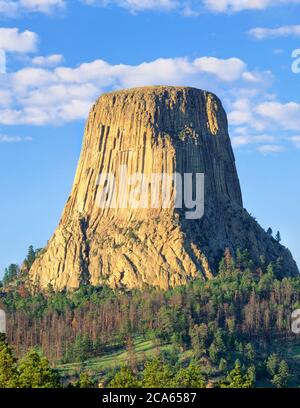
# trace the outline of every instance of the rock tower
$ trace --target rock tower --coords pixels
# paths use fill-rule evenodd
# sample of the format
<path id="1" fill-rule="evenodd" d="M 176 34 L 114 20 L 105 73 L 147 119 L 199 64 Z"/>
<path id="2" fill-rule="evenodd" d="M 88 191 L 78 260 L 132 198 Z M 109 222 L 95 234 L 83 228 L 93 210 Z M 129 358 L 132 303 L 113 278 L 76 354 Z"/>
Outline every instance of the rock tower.
<path id="1" fill-rule="evenodd" d="M 145 285 L 156 285 L 163 288 L 184 284 L 200 276 L 208 280 L 217 273 L 218 265 L 226 247 L 234 253 L 237 248 L 247 249 L 255 263 L 262 254 L 268 262 L 281 258 L 284 274 L 292 276 L 299 272 L 289 251 L 278 243 L 264 231 L 243 207 L 241 191 L 229 135 L 226 114 L 219 99 L 212 93 L 188 87 L 167 87 L 163 86 L 123 90 L 102 95 L 92 108 L 86 126 L 82 151 L 77 170 L 72 191 L 66 205 L 59 225 L 53 236 L 30 270 L 31 283 L 45 289 L 50 284 L 57 290 L 78 288 L 82 284 L 100 285 L 104 283 L 112 287 L 141 288 Z M 126 166 L 129 174 L 165 174 L 204 173 L 205 187 L 204 216 L 198 219 L 187 219 L 185 211 L 172 205 L 168 207 L 148 208 L 100 208 L 99 203 L 99 175 L 104 174 L 114 174 L 117 183 L 120 169 Z M 175 184 L 171 185 L 171 195 L 175 197 Z"/>

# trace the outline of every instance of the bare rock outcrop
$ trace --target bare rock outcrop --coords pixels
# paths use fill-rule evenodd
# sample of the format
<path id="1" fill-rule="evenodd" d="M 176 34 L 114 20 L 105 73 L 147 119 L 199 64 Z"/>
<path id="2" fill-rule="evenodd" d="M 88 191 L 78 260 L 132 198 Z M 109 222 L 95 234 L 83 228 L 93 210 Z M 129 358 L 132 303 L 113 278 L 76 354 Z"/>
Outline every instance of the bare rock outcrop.
<path id="1" fill-rule="evenodd" d="M 30 271 L 31 283 L 45 289 L 50 283 L 56 290 L 77 288 L 82 284 L 89 283 L 95 285 L 107 284 L 112 287 L 140 288 L 144 285 L 157 285 L 163 288 L 184 284 L 199 276 L 210 280 L 217 272 L 218 263 L 226 247 L 234 252 L 237 248 L 247 249 L 255 263 L 262 254 L 268 261 L 281 260 L 284 273 L 288 276 L 297 275 L 298 269 L 289 251 L 278 243 L 264 231 L 243 207 L 241 191 L 228 131 L 226 114 L 219 99 L 211 93 L 193 88 L 181 87 L 147 87 L 114 92 L 102 95 L 91 110 L 86 127 L 82 151 L 72 191 L 65 208 L 59 225 L 44 251 L 35 262 Z M 144 174 L 205 173 L 205 212 L 201 219 L 187 219 L 184 209 L 177 209 L 174 205 L 168 208 L 99 208 L 99 174 L 115 174 L 117 182 L 121 166 L 126 166 L 130 174 L 139 173 Z"/>

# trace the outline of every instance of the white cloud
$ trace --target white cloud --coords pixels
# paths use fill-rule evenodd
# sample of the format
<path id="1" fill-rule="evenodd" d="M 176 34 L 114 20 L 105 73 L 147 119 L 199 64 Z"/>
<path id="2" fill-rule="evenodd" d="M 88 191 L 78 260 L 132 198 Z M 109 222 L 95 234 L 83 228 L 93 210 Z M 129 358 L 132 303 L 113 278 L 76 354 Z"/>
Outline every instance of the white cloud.
<path id="1" fill-rule="evenodd" d="M 60 66 L 56 68 L 28 67 L 11 74 L 6 74 L 6 79 L 3 83 L 2 91 L 7 93 L 11 103 L 0 108 L 0 123 L 8 125 L 13 124 L 32 124 L 39 125 L 51 123 L 60 123 L 85 118 L 92 103 L 104 91 L 115 89 L 139 86 L 163 84 L 178 85 L 187 85 L 217 90 L 218 87 L 227 86 L 231 83 L 240 81 L 248 84 L 247 80 L 242 77 L 247 70 L 247 66 L 243 61 L 236 58 L 222 59 L 203 57 L 191 61 L 187 58 L 161 59 L 136 65 L 112 65 L 102 60 L 96 60 L 73 68 Z M 44 63 L 44 59 L 37 62 Z"/>
<path id="2" fill-rule="evenodd" d="M 300 4 L 300 0 L 80 0 L 89 5 L 97 5 L 104 6 L 115 5 L 127 9 L 133 13 L 152 10 L 163 11 L 175 11 L 179 12 L 183 15 L 189 17 L 199 16 L 204 10 L 216 13 L 228 13 L 239 12 L 245 10 L 262 10 L 271 7 L 285 5 Z"/>
<path id="3" fill-rule="evenodd" d="M 267 144 L 260 146 L 256 149 L 260 152 L 264 154 L 275 153 L 281 153 L 285 151 L 287 151 L 286 150 L 285 146 L 276 144 Z"/>
<path id="4" fill-rule="evenodd" d="M 37 46 L 38 38 L 37 34 L 33 32 L 27 30 L 23 32 L 19 32 L 19 28 L 0 28 L 0 49 L 10 52 L 25 53 L 31 52 L 35 51 Z"/>
<path id="5" fill-rule="evenodd" d="M 249 35 L 258 40 L 269 39 L 271 39 L 281 37 L 286 37 L 291 36 L 300 37 L 300 25 L 292 25 L 288 26 L 284 26 L 276 28 L 254 28 L 249 31 Z"/>
<path id="6" fill-rule="evenodd" d="M 263 135 L 265 134 L 259 135 L 254 135 L 248 134 L 246 135 L 232 136 L 231 141 L 232 139 L 232 144 L 235 148 L 251 144 L 254 144 L 271 143 L 275 141 L 275 137 L 270 135 Z"/>
<path id="7" fill-rule="evenodd" d="M 222 59 L 211 57 L 201 57 L 191 61 L 186 58 L 171 58 L 167 59 L 161 58 L 151 62 L 141 64 L 137 66 L 120 65 L 110 66 L 105 61 L 96 61 L 90 65 L 84 64 L 77 70 L 72 70 L 72 76 L 77 75 L 77 79 L 83 76 L 94 77 L 106 71 L 109 77 L 119 77 L 125 86 L 139 86 L 147 84 L 155 84 L 160 83 L 165 84 L 169 83 L 174 84 L 178 84 L 182 81 L 186 83 L 190 81 L 198 83 L 201 78 L 203 80 L 205 74 L 212 76 L 221 81 L 229 82 L 233 82 L 241 78 L 246 69 L 246 64 L 241 60 L 236 58 Z M 60 70 L 56 72 L 65 78 L 69 71 Z"/>
<path id="8" fill-rule="evenodd" d="M 0 16 L 7 16 L 11 17 L 16 15 L 19 7 L 17 2 L 9 0 L 0 0 Z"/>
<path id="9" fill-rule="evenodd" d="M 199 16 L 205 10 L 209 12 L 220 13 L 228 13 L 239 12 L 245 10 L 262 10 L 270 7 L 279 6 L 295 5 L 300 4 L 300 0 L 201 0 L 112 0 L 80 0 L 87 5 L 94 5 L 107 6 L 114 5 L 128 10 L 133 13 L 145 11 L 154 11 L 179 12 L 183 15 L 189 17 Z M 71 0 L 0 0 L 0 16 L 13 17 L 21 13 L 27 12 L 38 13 L 50 13 L 56 10 L 64 8 Z"/>
<path id="10" fill-rule="evenodd" d="M 234 148 L 242 148 L 250 145 L 256 147 L 258 151 L 264 154 L 271 153 L 278 153 L 287 150 L 287 142 L 292 142 L 295 146 L 300 148 L 300 136 L 293 136 L 293 133 L 300 130 L 300 105 L 294 102 L 285 103 L 281 103 L 277 101 L 275 96 L 264 92 L 261 96 L 255 93 L 243 96 L 244 92 L 237 92 L 237 97 L 240 93 L 240 97 L 232 101 L 228 104 L 229 108 L 228 120 L 229 120 L 232 143 Z"/>
<path id="11" fill-rule="evenodd" d="M 9 136 L 4 134 L 0 134 L 0 143 L 15 143 L 27 141 L 32 141 L 32 138 L 30 137 L 12 136 Z"/>
<path id="12" fill-rule="evenodd" d="M 261 97 L 260 95 L 251 94 L 248 96 L 243 96 L 239 97 L 233 101 L 230 105 L 230 110 L 228 114 L 228 120 L 231 125 L 240 127 L 242 126 L 246 126 L 250 129 L 260 132 L 266 131 L 269 127 L 267 122 L 265 118 L 258 115 L 256 110 L 259 103 Z M 267 98 L 270 96 L 264 93 L 262 96 L 263 98 Z"/>
<path id="13" fill-rule="evenodd" d="M 0 124 L 7 125 L 25 124 L 30 125 L 60 124 L 80 119 L 86 119 L 89 109 L 101 93 L 116 89 L 150 85 L 186 85 L 209 90 L 219 95 L 229 113 L 228 117 L 234 147 L 253 146 L 263 153 L 268 149 L 277 149 L 273 146 L 280 146 L 284 137 L 288 142 L 289 134 L 279 139 L 274 136 L 281 130 L 300 130 L 300 106 L 294 102 L 283 104 L 277 101 L 276 96 L 269 92 L 273 78 L 272 72 L 250 71 L 245 62 L 237 58 L 220 59 L 213 57 L 202 57 L 191 60 L 185 57 L 173 58 L 162 58 L 136 65 L 110 64 L 102 59 L 82 64 L 74 68 L 65 66 L 49 67 L 42 66 L 60 60 L 61 56 L 49 57 L 38 57 L 32 60 L 37 66 L 26 67 L 14 73 L 2 74 L 0 85 Z"/>
<path id="14" fill-rule="evenodd" d="M 228 102 L 230 124 L 234 126 L 248 126 L 258 131 L 264 131 L 265 121 L 254 112 L 255 106 L 254 100 L 264 93 L 264 87 L 268 87 L 272 79 L 271 72 L 254 72 L 249 71 L 245 62 L 237 58 L 221 59 L 209 57 L 203 57 L 192 60 L 183 57 L 166 59 L 162 58 L 137 65 L 112 65 L 102 60 L 96 60 L 88 63 L 84 63 L 74 68 L 60 66 L 56 68 L 28 67 L 7 75 L 1 90 L 7 104 L 0 106 L 0 123 L 8 125 L 13 124 L 30 124 L 41 125 L 51 123 L 61 123 L 85 118 L 92 103 L 102 92 L 113 89 L 162 84 L 171 85 L 187 85 L 210 90 L 217 93 L 220 97 L 231 95 Z M 38 57 L 35 63 L 43 64 L 48 62 L 48 57 Z"/>
<path id="15" fill-rule="evenodd" d="M 50 85 L 51 83 L 56 81 L 56 77 L 53 72 L 45 69 L 39 68 L 24 68 L 10 75 L 11 83 L 15 91 L 20 94 L 21 91 L 25 91 L 29 89 L 34 88 L 38 89 L 44 86 Z"/>
<path id="16" fill-rule="evenodd" d="M 6 56 L 5 52 L 1 49 L 0 50 L 0 74 L 4 74 L 6 71 Z"/>
<path id="17" fill-rule="evenodd" d="M 297 149 L 300 149 L 300 135 L 296 135 L 298 136 L 294 136 L 290 137 L 290 141 L 295 145 Z"/>
<path id="18" fill-rule="evenodd" d="M 6 107 L 6 108 L 10 106 L 12 102 L 12 96 L 10 91 L 8 90 L 0 89 L 0 107 Z"/>
<path id="19" fill-rule="evenodd" d="M 232 110 L 228 115 L 228 119 L 231 124 L 237 126 L 243 125 L 248 123 L 251 122 L 252 118 L 252 114 L 251 110 L 250 101 L 248 98 L 240 98 L 242 99 L 237 99 L 232 105 Z"/>
<path id="20" fill-rule="evenodd" d="M 64 8 L 65 4 L 65 0 L 0 0 L 0 16 L 14 17 L 23 12 L 32 12 L 49 13 L 56 9 Z"/>
<path id="21" fill-rule="evenodd" d="M 300 4 L 300 0 L 203 0 L 203 3 L 208 10 L 219 13 L 238 12 L 245 10 L 262 10 L 270 7 L 296 4 Z"/>
<path id="22" fill-rule="evenodd" d="M 90 5 L 99 5 L 106 6 L 111 4 L 116 5 L 134 12 L 138 11 L 151 10 L 171 10 L 175 9 L 180 5 L 180 1 L 174 0 L 83 0 L 85 4 Z"/>
<path id="23" fill-rule="evenodd" d="M 242 148 L 246 146 L 253 145 L 259 150 L 260 147 L 264 147 L 268 144 L 276 144 L 276 138 L 274 135 L 266 134 L 255 133 L 246 126 L 243 127 L 236 127 L 232 129 L 232 134 L 231 138 L 232 144 L 234 149 Z"/>
<path id="24" fill-rule="evenodd" d="M 283 54 L 285 51 L 282 49 L 277 48 L 273 50 L 273 54 L 276 56 Z"/>
<path id="25" fill-rule="evenodd" d="M 64 58 L 63 57 L 61 54 L 52 54 L 54 55 L 44 56 L 38 56 L 32 59 L 32 64 L 37 66 L 44 67 L 49 67 L 57 65 L 62 62 Z"/>
<path id="26" fill-rule="evenodd" d="M 20 0 L 19 3 L 20 7 L 24 9 L 29 11 L 36 12 L 48 13 L 52 11 L 53 9 L 57 8 L 61 8 L 65 6 L 65 1 L 63 0 Z"/>
<path id="27" fill-rule="evenodd" d="M 226 81 L 234 81 L 240 78 L 242 74 L 246 72 L 246 64 L 241 60 L 236 58 L 232 58 L 225 60 L 212 57 L 204 57 L 198 59 L 194 61 L 194 64 L 200 71 L 216 75 L 219 79 Z"/>
<path id="28" fill-rule="evenodd" d="M 255 108 L 255 112 L 265 119 L 272 123 L 275 127 L 279 125 L 282 129 L 289 130 L 300 130 L 300 104 L 294 102 L 290 102 L 285 104 L 278 102 L 267 102 L 260 104 Z"/>

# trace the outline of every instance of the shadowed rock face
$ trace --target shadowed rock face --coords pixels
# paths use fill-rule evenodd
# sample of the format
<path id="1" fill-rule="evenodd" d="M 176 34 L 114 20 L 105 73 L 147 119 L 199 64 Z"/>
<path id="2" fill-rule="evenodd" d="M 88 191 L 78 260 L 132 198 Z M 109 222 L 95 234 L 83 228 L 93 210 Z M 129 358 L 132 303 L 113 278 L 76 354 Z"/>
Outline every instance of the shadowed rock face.
<path id="1" fill-rule="evenodd" d="M 148 87 L 115 92 L 103 95 L 92 108 L 86 127 L 82 151 L 72 191 L 65 208 L 59 225 L 43 254 L 36 260 L 30 272 L 31 283 L 45 289 L 50 283 L 56 290 L 78 288 L 81 284 L 90 283 L 94 285 L 107 284 L 113 287 L 141 287 L 146 284 L 159 286 L 163 288 L 183 284 L 199 276 L 208 279 L 217 273 L 217 267 L 225 248 L 236 249 L 248 249 L 253 260 L 257 261 L 262 254 L 269 261 L 276 261 L 280 256 L 286 276 L 298 274 L 298 269 L 289 251 L 271 238 L 243 208 L 241 192 L 228 130 L 226 115 L 219 99 L 211 93 L 192 88 L 180 87 Z M 186 219 L 184 211 L 173 207 L 163 208 L 135 209 L 99 208 L 99 175 L 105 173 L 115 174 L 117 183 L 120 166 L 127 166 L 129 174 L 140 173 L 147 175 L 154 173 L 205 173 L 205 214 L 200 220 Z M 176 194 L 172 186 L 172 198 Z"/>

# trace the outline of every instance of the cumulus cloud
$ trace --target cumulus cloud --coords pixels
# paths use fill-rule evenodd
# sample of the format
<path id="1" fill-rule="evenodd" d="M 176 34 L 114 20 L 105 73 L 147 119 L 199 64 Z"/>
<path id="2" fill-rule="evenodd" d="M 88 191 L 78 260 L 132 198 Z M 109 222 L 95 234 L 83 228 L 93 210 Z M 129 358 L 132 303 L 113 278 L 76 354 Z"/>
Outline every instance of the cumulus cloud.
<path id="1" fill-rule="evenodd" d="M 127 9 L 131 12 L 136 13 L 136 12 L 153 10 L 162 11 L 175 11 L 179 12 L 185 16 L 190 17 L 199 16 L 204 10 L 216 13 L 230 13 L 239 12 L 245 10 L 262 10 L 271 7 L 283 5 L 300 4 L 300 0 L 80 0 L 87 5 L 93 5 L 108 6 L 113 5 Z"/>
<path id="2" fill-rule="evenodd" d="M 121 88 L 159 84 L 182 85 L 187 85 L 211 89 L 217 91 L 217 89 L 239 81 L 245 85 L 249 84 L 249 77 L 243 75 L 248 72 L 246 63 L 236 58 L 222 59 L 203 57 L 192 60 L 184 58 L 165 59 L 161 58 L 150 62 L 145 62 L 138 65 L 127 65 L 123 64 L 113 65 L 101 60 L 96 60 L 89 63 L 84 63 L 74 68 L 60 66 L 55 68 L 33 67 L 27 67 L 10 74 L 6 74 L 6 78 L 0 90 L 7 95 L 8 104 L 0 108 L 0 123 L 7 125 L 16 124 L 32 124 L 39 125 L 51 123 L 60 123 L 85 118 L 91 105 L 101 92 Z M 44 58 L 34 62 L 45 63 Z"/>
<path id="3" fill-rule="evenodd" d="M 284 152 L 287 148 L 287 143 L 291 142 L 298 148 L 300 148 L 300 136 L 292 134 L 300 130 L 300 105 L 295 102 L 281 103 L 275 99 L 274 95 L 266 94 L 263 97 L 270 99 L 262 102 L 260 97 L 253 95 L 236 99 L 230 106 L 230 109 L 228 117 L 231 127 L 233 147 L 238 148 L 249 145 L 255 145 L 258 151 L 265 154 L 270 153 L 277 153 Z"/>
<path id="4" fill-rule="evenodd" d="M 103 85 L 109 83 L 113 85 L 126 86 L 138 86 L 155 84 L 160 83 L 164 84 L 171 83 L 176 83 L 192 81 L 194 83 L 204 78 L 206 74 L 215 77 L 218 81 L 233 82 L 243 78 L 247 83 L 248 79 L 242 75 L 248 72 L 246 65 L 243 61 L 237 58 L 221 59 L 210 57 L 203 57 L 192 60 L 183 57 L 181 58 L 162 58 L 149 62 L 145 62 L 135 66 L 126 65 L 122 64 L 118 65 L 111 65 L 102 60 L 96 60 L 90 63 L 85 63 L 74 69 L 62 67 L 56 68 L 55 73 L 59 79 L 68 82 L 74 82 L 78 83 L 86 81 L 97 81 L 98 84 Z"/>
<path id="5" fill-rule="evenodd" d="M 300 130 L 300 104 L 294 102 L 290 102 L 285 104 L 278 102 L 267 102 L 260 104 L 255 108 L 255 112 L 263 118 L 270 122 L 277 127 L 279 125 L 282 129 L 295 131 L 296 130 Z"/>
<path id="6" fill-rule="evenodd" d="M 233 13 L 245 10 L 263 10 L 270 7 L 296 4 L 300 4 L 300 0 L 80 0 L 89 5 L 99 5 L 104 6 L 115 5 L 127 9 L 131 12 L 135 13 L 141 11 L 153 10 L 164 11 L 179 11 L 185 16 L 190 17 L 197 16 L 205 10 L 210 12 L 219 13 Z"/>
<path id="7" fill-rule="evenodd" d="M 244 60 L 236 58 L 223 59 L 204 56 L 192 60 L 186 57 L 170 58 L 163 58 L 135 65 L 111 64 L 103 60 L 97 60 L 81 64 L 77 67 L 51 66 L 62 60 L 62 55 L 57 54 L 50 56 L 33 58 L 32 65 L 8 74 L 2 74 L 0 84 L 0 125 L 15 125 L 19 124 L 34 125 L 60 124 L 86 118 L 90 107 L 101 93 L 116 89 L 150 85 L 186 85 L 209 90 L 219 95 L 223 101 L 228 114 L 229 123 L 234 147 L 252 146 L 264 154 L 268 147 L 280 146 L 282 141 L 274 136 L 281 130 L 287 131 L 286 140 L 293 136 L 290 132 L 300 129 L 300 105 L 294 102 L 282 104 L 270 91 L 274 75 L 269 71 L 251 71 Z"/>
<path id="8" fill-rule="evenodd" d="M 63 8 L 65 5 L 65 0 L 0 0 L 0 16 L 14 17 L 23 12 L 32 12 L 49 13 L 58 8 Z"/>
<path id="9" fill-rule="evenodd" d="M 243 126 L 247 126 L 252 129 L 258 132 L 263 132 L 267 130 L 272 127 L 276 123 L 271 120 L 267 120 L 268 118 L 260 112 L 258 112 L 258 107 L 260 107 L 264 104 L 268 104 L 269 101 L 261 103 L 261 99 L 261 95 L 254 94 L 244 95 L 242 95 L 233 101 L 230 106 L 230 110 L 228 116 L 229 122 L 231 125 L 240 127 Z M 271 98 L 273 96 L 266 93 L 262 95 L 263 99 Z"/>
<path id="10" fill-rule="evenodd" d="M 245 10 L 262 10 L 270 7 L 279 6 L 300 4 L 300 0 L 78 0 L 87 5 L 112 6 L 120 7 L 127 10 L 132 13 L 147 11 L 152 11 L 179 12 L 183 15 L 189 17 L 199 16 L 205 10 L 209 12 L 220 13 L 233 13 Z M 57 9 L 61 9 L 67 5 L 72 0 L 0 0 L 0 16 L 13 17 L 21 13 L 30 12 L 50 13 Z"/>
<path id="11" fill-rule="evenodd" d="M 61 63 L 63 60 L 64 59 L 62 55 L 60 54 L 52 54 L 54 55 L 44 56 L 38 56 L 32 59 L 32 64 L 37 66 L 44 67 L 48 67 L 55 66 Z"/>
<path id="12" fill-rule="evenodd" d="M 291 25 L 289 26 L 283 26 L 276 28 L 254 28 L 249 31 L 249 35 L 254 38 L 258 40 L 268 39 L 272 39 L 280 37 L 286 37 L 291 36 L 300 37 L 300 25 Z"/>
<path id="13" fill-rule="evenodd" d="M 18 28 L 0 28 L 0 49 L 10 52 L 25 53 L 31 52 L 35 51 L 37 47 L 38 37 L 36 33 L 27 30 L 21 33 Z"/>
<path id="14" fill-rule="evenodd" d="M 300 0 L 203 0 L 203 3 L 208 10 L 219 13 L 238 12 L 245 10 L 263 10 L 270 7 L 296 4 L 300 4 Z"/>
<path id="15" fill-rule="evenodd" d="M 227 81 L 234 81 L 240 78 L 242 74 L 246 74 L 246 64 L 238 58 L 232 58 L 225 60 L 220 59 L 212 57 L 204 57 L 198 59 L 194 61 L 195 66 L 200 69 L 200 71 L 216 75 L 218 77 L 222 80 Z"/>

